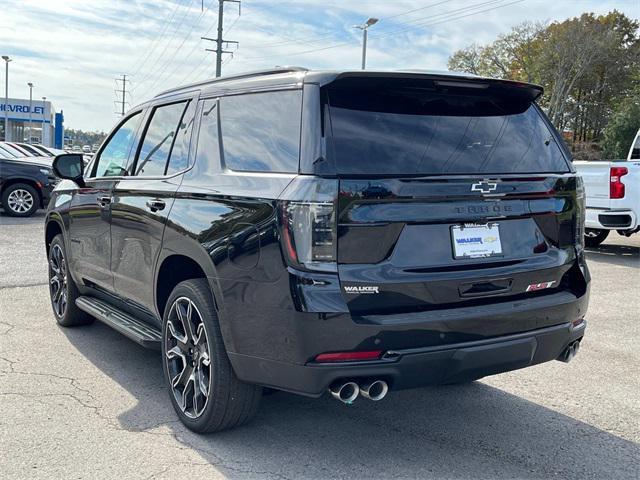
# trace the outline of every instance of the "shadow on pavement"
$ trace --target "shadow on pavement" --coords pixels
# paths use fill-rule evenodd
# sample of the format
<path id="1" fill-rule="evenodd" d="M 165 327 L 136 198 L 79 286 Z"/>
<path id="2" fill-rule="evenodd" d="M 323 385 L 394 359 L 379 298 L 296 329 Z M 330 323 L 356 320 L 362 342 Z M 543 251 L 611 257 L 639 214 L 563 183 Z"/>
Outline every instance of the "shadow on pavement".
<path id="1" fill-rule="evenodd" d="M 253 422 L 239 429 L 201 437 L 185 429 L 177 420 L 165 389 L 159 353 L 142 349 L 97 321 L 91 327 L 63 330 L 71 344 L 102 371 L 130 393 L 138 402 L 136 406 L 116 417 L 122 428 L 132 431 L 149 430 L 166 426 L 174 437 L 185 446 L 194 450 L 228 478 L 242 479 L 248 476 L 290 478 L 332 478 L 336 476 L 354 478 L 426 477 L 509 478 L 561 476 L 565 478 L 638 478 L 639 445 L 534 403 L 479 382 L 461 386 L 438 387 L 390 393 L 384 401 L 376 403 L 361 399 L 353 406 L 347 407 L 330 398 L 311 399 L 283 393 L 264 397 L 259 414 Z"/>
<path id="2" fill-rule="evenodd" d="M 587 248 L 587 261 L 602 262 L 622 266 L 628 266 L 634 268 L 640 268 L 640 247 L 628 245 L 606 243 L 594 248 Z"/>

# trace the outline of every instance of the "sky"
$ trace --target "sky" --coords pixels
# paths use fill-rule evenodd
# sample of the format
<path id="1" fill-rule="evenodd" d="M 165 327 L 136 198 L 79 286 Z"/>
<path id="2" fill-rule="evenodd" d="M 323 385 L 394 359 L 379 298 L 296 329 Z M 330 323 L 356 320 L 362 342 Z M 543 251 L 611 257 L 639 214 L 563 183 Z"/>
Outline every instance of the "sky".
<path id="1" fill-rule="evenodd" d="M 216 45 L 199 37 L 216 37 L 218 0 L 0 0 L 3 4 L 0 19 L 0 54 L 12 57 L 9 69 L 9 97 L 29 98 L 28 82 L 34 82 L 33 98 L 47 97 L 58 111 L 64 110 L 65 127 L 86 130 L 109 131 L 117 120 L 116 90 L 123 86 L 115 79 L 127 75 L 127 107 L 143 102 L 160 91 L 215 76 L 215 54 L 204 50 Z M 238 3 L 227 2 L 224 7 L 224 39 L 238 41 L 239 45 L 229 44 L 227 49 L 235 51 L 224 56 L 223 75 L 282 65 L 293 65 L 324 69 L 356 69 L 360 67 L 362 31 L 353 27 L 373 16 L 380 21 L 368 30 L 367 69 L 425 69 L 446 70 L 447 60 L 452 53 L 473 43 L 487 43 L 524 21 L 561 21 L 587 12 L 604 13 L 616 9 L 635 19 L 640 18 L 640 0 L 304 0 L 243 0 L 239 16 Z M 2 67 L 0 89 L 5 80 Z"/>

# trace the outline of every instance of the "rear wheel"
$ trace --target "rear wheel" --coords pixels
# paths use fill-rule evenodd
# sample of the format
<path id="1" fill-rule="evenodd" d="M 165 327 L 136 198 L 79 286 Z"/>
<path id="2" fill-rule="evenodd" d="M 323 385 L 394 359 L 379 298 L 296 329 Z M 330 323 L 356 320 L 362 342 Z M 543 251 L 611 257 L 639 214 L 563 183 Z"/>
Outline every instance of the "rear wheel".
<path id="1" fill-rule="evenodd" d="M 204 278 L 184 281 L 176 286 L 169 298 L 163 320 L 163 366 L 174 408 L 181 421 L 190 429 L 202 433 L 213 432 L 238 426 L 250 420 L 256 414 L 262 391 L 260 387 L 242 382 L 236 377 L 229 360 L 223 343 L 218 320 L 208 284 Z"/>
<path id="2" fill-rule="evenodd" d="M 598 229 L 591 229 L 587 228 L 585 231 L 585 245 L 589 247 L 596 247 L 602 243 L 606 239 L 609 234 L 610 230 Z"/>
<path id="3" fill-rule="evenodd" d="M 33 215 L 39 207 L 40 198 L 35 188 L 27 184 L 19 183 L 8 186 L 2 195 L 2 204 L 6 213 L 11 216 L 20 217 L 27 217 Z"/>
<path id="4" fill-rule="evenodd" d="M 61 326 L 68 327 L 84 325 L 92 323 L 95 319 L 81 310 L 76 306 L 75 301 L 80 295 L 76 285 L 72 278 L 68 273 L 68 267 L 66 253 L 64 246 L 63 236 L 59 234 L 54 237 L 50 245 L 48 258 L 49 262 L 48 271 L 51 304 L 57 321 Z"/>

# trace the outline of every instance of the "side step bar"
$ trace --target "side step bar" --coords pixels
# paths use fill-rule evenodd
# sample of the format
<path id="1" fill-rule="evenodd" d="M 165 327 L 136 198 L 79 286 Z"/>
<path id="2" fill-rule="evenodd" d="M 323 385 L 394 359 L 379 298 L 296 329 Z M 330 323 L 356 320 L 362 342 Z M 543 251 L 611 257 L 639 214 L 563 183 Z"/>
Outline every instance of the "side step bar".
<path id="1" fill-rule="evenodd" d="M 134 317 L 127 313 L 112 306 L 105 302 L 93 297 L 86 296 L 82 296 L 76 299 L 76 304 L 80 309 L 106 324 L 135 342 L 146 348 L 161 350 L 162 335 L 160 330 Z"/>

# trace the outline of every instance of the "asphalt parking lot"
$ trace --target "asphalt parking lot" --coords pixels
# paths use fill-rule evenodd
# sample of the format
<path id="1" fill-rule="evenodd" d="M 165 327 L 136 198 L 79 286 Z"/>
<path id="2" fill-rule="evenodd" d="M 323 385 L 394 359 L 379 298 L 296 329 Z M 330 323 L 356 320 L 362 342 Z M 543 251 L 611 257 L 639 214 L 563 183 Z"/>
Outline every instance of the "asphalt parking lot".
<path id="1" fill-rule="evenodd" d="M 59 329 L 49 308 L 43 239 L 43 213 L 29 219 L 14 219 L 0 215 L 0 475 L 4 478 L 267 478 L 288 479 L 311 478 L 640 478 L 640 279 L 640 234 L 628 239 L 614 234 L 598 249 L 588 251 L 588 258 L 593 278 L 587 333 L 579 355 L 569 364 L 553 362 L 459 386 L 441 387 L 390 393 L 384 401 L 375 403 L 361 399 L 349 408 L 328 397 L 315 400 L 282 393 L 265 397 L 256 420 L 237 430 L 206 436 L 192 434 L 177 421 L 164 388 L 159 353 L 145 350 L 100 323 L 80 329 Z"/>

